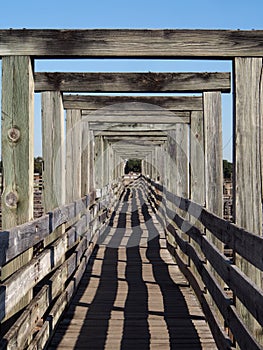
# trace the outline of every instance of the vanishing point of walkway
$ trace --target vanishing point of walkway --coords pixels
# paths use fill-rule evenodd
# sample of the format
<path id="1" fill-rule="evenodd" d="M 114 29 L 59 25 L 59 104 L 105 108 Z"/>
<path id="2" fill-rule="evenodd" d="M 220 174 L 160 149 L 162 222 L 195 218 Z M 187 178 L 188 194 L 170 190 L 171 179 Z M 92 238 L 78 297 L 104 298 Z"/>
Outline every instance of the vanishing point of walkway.
<path id="1" fill-rule="evenodd" d="M 187 349 L 192 350 L 203 349 L 212 350 L 217 348 L 196 297 L 166 248 L 165 234 L 155 215 L 154 211 L 145 197 L 139 179 L 125 188 L 117 207 L 112 214 L 110 222 L 103 235 L 100 243 L 94 251 L 89 265 L 80 284 L 77 294 L 61 322 L 49 346 L 49 350 L 60 349 L 87 349 L 96 350 L 111 349 L 134 350 L 163 349 Z"/>

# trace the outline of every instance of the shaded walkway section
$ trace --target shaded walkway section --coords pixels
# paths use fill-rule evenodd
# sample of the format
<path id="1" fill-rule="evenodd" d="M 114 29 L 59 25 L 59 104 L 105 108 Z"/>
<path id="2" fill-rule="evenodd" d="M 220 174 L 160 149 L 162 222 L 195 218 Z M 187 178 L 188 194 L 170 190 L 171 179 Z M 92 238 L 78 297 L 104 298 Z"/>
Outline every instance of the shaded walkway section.
<path id="1" fill-rule="evenodd" d="M 132 184 L 126 187 L 99 244 L 94 251 L 91 260 L 75 297 L 59 326 L 48 349 L 90 349 L 94 350 L 111 349 L 135 350 L 168 349 L 217 349 L 196 297 L 171 257 L 166 248 L 165 234 L 143 192 L 139 179 Z"/>

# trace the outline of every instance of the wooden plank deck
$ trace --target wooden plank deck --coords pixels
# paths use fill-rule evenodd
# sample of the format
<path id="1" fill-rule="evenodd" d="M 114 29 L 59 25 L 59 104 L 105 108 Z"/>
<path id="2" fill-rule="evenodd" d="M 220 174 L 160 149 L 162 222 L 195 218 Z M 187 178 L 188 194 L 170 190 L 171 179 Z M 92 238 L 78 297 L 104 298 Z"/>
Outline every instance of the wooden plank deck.
<path id="1" fill-rule="evenodd" d="M 164 232 L 140 187 L 140 181 L 127 187 L 114 213 L 100 243 L 94 251 L 90 263 L 82 280 L 76 296 L 58 327 L 55 335 L 49 345 L 49 350 L 60 349 L 124 349 L 152 350 L 157 349 L 206 349 L 212 350 L 217 348 L 198 302 L 193 292 L 167 250 Z"/>

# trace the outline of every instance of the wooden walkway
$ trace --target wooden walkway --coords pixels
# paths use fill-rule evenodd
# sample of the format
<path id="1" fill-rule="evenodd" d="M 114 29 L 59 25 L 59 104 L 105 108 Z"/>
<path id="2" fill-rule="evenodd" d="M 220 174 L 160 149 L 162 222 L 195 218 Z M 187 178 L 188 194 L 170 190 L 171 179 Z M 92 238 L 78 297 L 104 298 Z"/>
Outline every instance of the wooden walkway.
<path id="1" fill-rule="evenodd" d="M 126 188 L 105 232 L 100 243 L 94 251 L 90 263 L 82 280 L 76 296 L 58 327 L 55 335 L 49 345 L 49 350 L 60 349 L 124 349 L 150 350 L 157 349 L 192 349 L 217 349 L 210 331 L 197 300 L 189 285 L 166 249 L 165 233 L 156 218 L 153 210 L 144 196 L 140 186 L 140 182 L 136 182 Z"/>

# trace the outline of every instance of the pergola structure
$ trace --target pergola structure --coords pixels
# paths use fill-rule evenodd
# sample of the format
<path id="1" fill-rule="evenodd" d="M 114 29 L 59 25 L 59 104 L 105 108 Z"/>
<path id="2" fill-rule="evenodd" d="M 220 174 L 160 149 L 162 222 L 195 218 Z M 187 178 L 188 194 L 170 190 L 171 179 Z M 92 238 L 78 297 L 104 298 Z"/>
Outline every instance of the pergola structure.
<path id="1" fill-rule="evenodd" d="M 140 158 L 145 162 L 144 172 L 154 179 L 158 176 L 169 191 L 199 203 L 218 216 L 222 216 L 222 149 L 221 92 L 230 92 L 230 73 L 40 73 L 34 72 L 34 59 L 68 58 L 153 59 L 208 59 L 231 60 L 233 64 L 234 111 L 233 115 L 234 135 L 234 169 L 233 184 L 234 220 L 236 224 L 262 237 L 262 110 L 263 92 L 262 83 L 263 31 L 199 30 L 13 30 L 0 30 L 0 56 L 2 60 L 2 156 L 4 172 L 4 190 L 2 200 L 3 230 L 31 220 L 33 216 L 33 100 L 35 91 L 42 93 L 42 119 L 44 171 L 44 198 L 46 211 L 75 200 L 95 188 L 100 188 L 121 175 L 124 156 Z M 88 93 L 166 93 L 199 92 L 202 96 L 151 96 L 125 97 L 73 95 L 77 93 Z M 240 316 L 261 343 L 261 328 L 249 312 L 237 301 L 238 316 L 228 313 L 238 324 Z M 261 273 L 236 254 L 236 265 L 252 279 L 258 288 L 262 288 Z M 211 238 L 212 242 L 221 249 L 221 244 Z M 66 129 L 64 123 L 64 110 L 66 110 Z M 133 141 L 134 135 L 138 136 L 138 141 Z"/>

